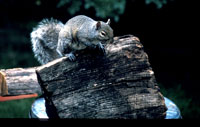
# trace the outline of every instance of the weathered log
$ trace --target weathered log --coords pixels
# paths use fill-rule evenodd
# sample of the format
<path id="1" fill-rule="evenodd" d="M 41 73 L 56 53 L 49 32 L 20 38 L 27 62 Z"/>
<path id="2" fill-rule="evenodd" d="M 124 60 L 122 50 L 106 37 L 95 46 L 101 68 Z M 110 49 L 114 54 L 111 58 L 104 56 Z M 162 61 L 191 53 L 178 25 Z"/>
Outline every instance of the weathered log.
<path id="1" fill-rule="evenodd" d="M 156 82 L 155 77 L 149 62 L 147 54 L 144 52 L 143 47 L 136 37 L 132 36 L 126 36 L 122 37 L 115 37 L 114 42 L 105 46 L 106 55 L 104 56 L 95 51 L 97 50 L 88 49 L 84 51 L 81 51 L 76 54 L 77 58 L 76 61 L 71 62 L 65 57 L 61 58 L 39 67 L 36 70 L 39 82 L 45 94 L 47 101 L 49 101 L 50 105 L 55 107 L 55 111 L 60 118 L 132 118 L 165 118 L 166 112 L 166 108 L 163 97 Z"/>
<path id="2" fill-rule="evenodd" d="M 32 67 L 34 68 L 28 68 L 22 69 L 24 68 L 6 69 L 1 69 L 0 72 L 0 96 L 15 95 L 22 95 L 33 94 L 35 93 L 40 94 L 42 93 L 40 85 L 38 84 L 37 77 L 35 71 L 36 67 Z"/>

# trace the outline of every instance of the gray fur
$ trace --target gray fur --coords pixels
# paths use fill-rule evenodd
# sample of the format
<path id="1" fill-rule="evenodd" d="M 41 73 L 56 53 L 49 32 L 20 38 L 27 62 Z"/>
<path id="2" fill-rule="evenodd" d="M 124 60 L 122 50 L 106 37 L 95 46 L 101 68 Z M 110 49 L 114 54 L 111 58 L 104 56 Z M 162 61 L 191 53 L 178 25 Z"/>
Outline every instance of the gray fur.
<path id="1" fill-rule="evenodd" d="M 94 20 L 88 17 L 83 15 L 79 15 L 72 18 L 64 25 L 60 21 L 53 19 L 49 19 L 51 20 L 46 19 L 42 20 L 36 28 L 34 28 L 32 33 L 31 34 L 31 38 L 33 51 L 35 55 L 35 56 L 41 64 L 45 64 L 51 61 L 60 57 L 65 56 L 69 57 L 70 60 L 75 60 L 75 57 L 73 53 L 77 50 L 81 50 L 86 48 L 87 46 L 94 47 L 98 46 L 103 52 L 104 50 L 103 45 L 113 40 L 113 31 L 108 22 L 107 23 L 100 21 L 100 26 L 97 30 L 97 21 Z M 106 34 L 105 36 L 103 35 Z"/>

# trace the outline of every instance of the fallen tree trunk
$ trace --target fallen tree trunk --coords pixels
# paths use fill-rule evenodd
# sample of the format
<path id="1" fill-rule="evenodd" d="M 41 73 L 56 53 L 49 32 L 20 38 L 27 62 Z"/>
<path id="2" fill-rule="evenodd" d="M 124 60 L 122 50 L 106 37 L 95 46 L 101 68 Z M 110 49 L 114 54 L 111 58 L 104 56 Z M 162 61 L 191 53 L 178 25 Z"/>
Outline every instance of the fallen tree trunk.
<path id="1" fill-rule="evenodd" d="M 132 36 L 126 36 L 122 37 L 115 37 L 113 44 L 107 44 L 105 48 L 106 52 L 106 56 L 103 56 L 94 50 L 90 49 L 76 53 L 77 59 L 73 62 L 69 61 L 66 57 L 61 58 L 39 67 L 36 70 L 39 83 L 45 95 L 45 98 L 47 102 L 47 113 L 49 117 L 53 117 L 57 116 L 61 118 L 151 118 L 165 118 L 166 112 L 166 108 L 162 94 L 160 92 L 155 79 L 154 74 L 150 65 L 147 54 L 144 52 L 143 47 L 136 37 Z M 52 114 L 52 108 L 54 111 L 54 116 Z"/>
<path id="2" fill-rule="evenodd" d="M 116 37 L 114 43 L 106 45 L 106 56 L 103 56 L 95 51 L 90 49 L 86 51 L 77 53 L 77 61 L 71 62 L 65 57 L 59 59 L 37 68 L 37 76 L 35 72 L 36 67 L 23 69 L 23 68 L 8 69 L 0 70 L 0 95 L 17 95 L 37 93 L 39 94 L 44 93 L 47 104 L 46 105 L 48 116 L 53 117 L 57 116 L 61 118 L 165 118 L 166 110 L 163 97 L 158 88 L 152 69 L 148 60 L 147 54 L 143 51 L 143 47 L 136 37 L 132 36 L 126 36 L 122 37 Z"/>

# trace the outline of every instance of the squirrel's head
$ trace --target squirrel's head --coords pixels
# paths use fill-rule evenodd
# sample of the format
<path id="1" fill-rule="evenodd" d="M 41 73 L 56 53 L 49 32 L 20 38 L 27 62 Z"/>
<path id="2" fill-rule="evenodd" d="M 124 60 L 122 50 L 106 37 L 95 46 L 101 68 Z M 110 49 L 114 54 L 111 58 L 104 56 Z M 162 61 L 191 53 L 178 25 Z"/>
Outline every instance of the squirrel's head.
<path id="1" fill-rule="evenodd" d="M 110 19 L 108 19 L 108 21 L 106 23 L 101 21 L 97 21 L 96 26 L 95 25 L 96 29 L 97 39 L 101 41 L 103 42 L 101 43 L 109 43 L 113 41 L 113 35 L 114 37 L 113 32 L 113 31 L 111 27 L 110 26 Z"/>

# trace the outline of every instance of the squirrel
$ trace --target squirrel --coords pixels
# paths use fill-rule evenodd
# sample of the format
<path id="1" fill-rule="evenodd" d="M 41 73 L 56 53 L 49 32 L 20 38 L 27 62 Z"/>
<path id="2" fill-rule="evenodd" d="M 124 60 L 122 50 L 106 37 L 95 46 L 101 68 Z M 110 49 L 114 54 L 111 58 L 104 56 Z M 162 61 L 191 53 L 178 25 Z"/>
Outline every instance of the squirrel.
<path id="1" fill-rule="evenodd" d="M 52 18 L 50 20 L 46 19 L 44 19 L 40 22 L 39 23 L 37 27 L 33 28 L 33 32 L 32 30 L 31 35 L 32 48 L 35 56 L 39 62 L 41 64 L 45 64 L 56 59 L 64 56 L 68 57 L 70 61 L 74 61 L 76 59 L 74 53 L 78 50 L 82 50 L 87 48 L 88 47 L 95 48 L 99 48 L 105 55 L 105 50 L 103 44 L 109 43 L 113 41 L 113 30 L 110 26 L 110 18 L 106 23 L 102 21 L 96 21 L 91 18 L 84 15 L 78 15 L 68 20 L 65 25 L 62 22 Z"/>

